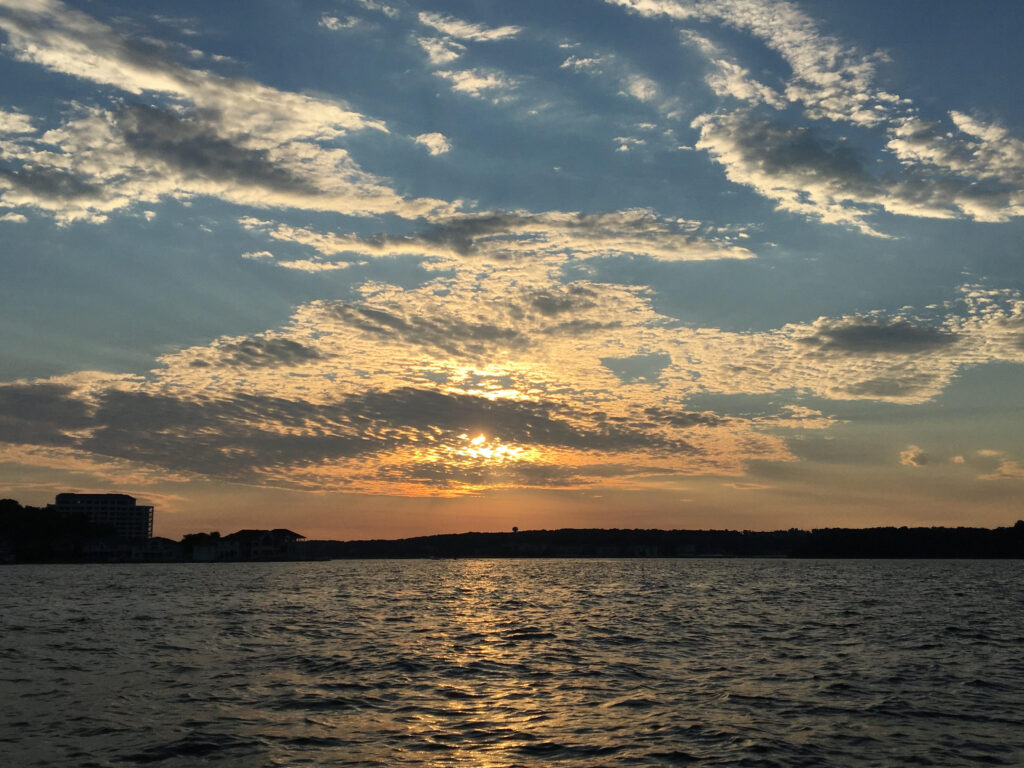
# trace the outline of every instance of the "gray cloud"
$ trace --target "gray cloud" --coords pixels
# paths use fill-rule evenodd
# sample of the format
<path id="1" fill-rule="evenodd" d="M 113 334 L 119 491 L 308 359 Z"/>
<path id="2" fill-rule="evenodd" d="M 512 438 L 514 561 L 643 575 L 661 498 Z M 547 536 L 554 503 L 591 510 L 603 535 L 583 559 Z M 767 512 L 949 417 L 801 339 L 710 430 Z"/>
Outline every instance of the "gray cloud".
<path id="1" fill-rule="evenodd" d="M 34 196 L 54 201 L 84 199 L 103 199 L 103 191 L 101 187 L 73 174 L 54 168 L 25 168 L 14 170 L 0 168 L 0 179 L 5 179 L 13 188 L 30 193 Z"/>
<path id="2" fill-rule="evenodd" d="M 238 341 L 225 343 L 218 346 L 216 350 L 220 353 L 219 362 L 229 365 L 252 367 L 285 366 L 300 364 L 309 361 L 323 359 L 323 355 L 316 350 L 290 339 L 280 338 L 249 337 Z"/>
<path id="3" fill-rule="evenodd" d="M 556 256 L 562 258 L 571 255 L 579 259 L 642 255 L 660 261 L 681 261 L 753 258 L 752 252 L 723 235 L 722 230 L 693 221 L 663 218 L 646 209 L 628 209 L 602 214 L 555 211 L 532 213 L 523 211 L 474 213 L 436 218 L 422 231 L 401 235 L 381 233 L 368 236 L 323 233 L 252 219 L 243 219 L 241 223 L 249 229 L 264 230 L 275 239 L 306 244 L 326 256 L 348 253 L 375 255 L 414 255 L 443 260 L 476 258 L 502 263 Z"/>
<path id="4" fill-rule="evenodd" d="M 774 175 L 794 172 L 828 180 L 840 190 L 859 196 L 875 194 L 877 190 L 877 182 L 866 170 L 864 159 L 845 143 L 825 141 L 808 128 L 784 126 L 765 121 L 738 122 L 733 138 L 745 147 L 757 151 L 756 161 L 763 170 Z"/>
<path id="5" fill-rule="evenodd" d="M 239 394 L 226 398 L 185 399 L 139 392 L 110 391 L 104 394 L 95 415 L 95 431 L 78 444 L 82 450 L 113 457 L 138 461 L 174 470 L 239 480 L 251 479 L 261 467 L 318 462 L 329 458 L 350 457 L 371 450 L 376 443 L 362 434 L 336 409 L 303 402 Z"/>
<path id="6" fill-rule="evenodd" d="M 336 302 L 331 308 L 333 315 L 344 322 L 362 330 L 406 343 L 437 349 L 450 354 L 463 356 L 484 354 L 494 345 L 520 347 L 528 342 L 515 328 L 502 327 L 491 323 L 474 323 L 453 318 L 431 319 L 420 317 L 403 317 L 385 310 Z"/>
<path id="7" fill-rule="evenodd" d="M 695 450 L 689 444 L 654 433 L 645 422 L 607 419 L 599 412 L 579 411 L 547 403 L 495 400 L 479 396 L 405 387 L 388 391 L 371 390 L 328 404 L 240 393 L 225 397 L 178 398 L 170 395 L 113 389 L 93 394 L 95 407 L 87 406 L 70 387 L 42 383 L 0 386 L 0 422 L 5 442 L 68 447 L 94 454 L 151 465 L 170 471 L 245 481 L 269 474 L 288 485 L 288 469 L 340 459 L 371 456 L 428 440 L 437 444 L 457 445 L 466 433 L 487 433 L 506 443 L 594 451 L 622 451 L 643 449 L 657 453 L 686 454 Z"/>
<path id="8" fill-rule="evenodd" d="M 562 290 L 558 290 L 553 287 L 549 289 L 535 292 L 529 299 L 530 305 L 544 316 L 553 317 L 565 312 L 569 312 L 594 307 L 597 294 L 592 290 L 583 286 L 570 286 Z"/>
<path id="9" fill-rule="evenodd" d="M 266 150 L 243 148 L 235 142 L 244 137 L 237 137 L 232 141 L 219 136 L 212 123 L 208 123 L 196 116 L 185 119 L 165 110 L 150 106 L 134 105 L 123 109 L 116 117 L 116 124 L 128 146 L 138 155 L 161 161 L 186 174 L 221 181 L 265 187 L 282 191 L 315 194 L 318 190 L 312 185 L 271 161 Z"/>
<path id="10" fill-rule="evenodd" d="M 538 332 L 547 335 L 556 335 L 579 336 L 600 331 L 612 330 L 623 327 L 623 323 L 619 321 L 599 322 L 583 320 L 570 320 L 543 327 Z"/>
<path id="11" fill-rule="evenodd" d="M 154 42 L 122 17 L 109 26 L 56 0 L 35 3 L 0 3 L 0 35 L 6 34 L 5 51 L 19 60 L 125 92 L 134 100 L 153 98 L 159 104 L 173 103 L 175 107 L 137 106 L 105 108 L 91 98 L 75 104 L 70 116 L 46 137 L 26 137 L 4 145 L 4 159 L 9 165 L 22 164 L 22 177 L 0 178 L 0 203 L 6 207 L 31 206 L 51 213 L 61 223 L 84 220 L 99 224 L 113 212 L 168 197 L 186 199 L 205 194 L 246 205 L 290 207 L 358 214 L 392 213 L 410 218 L 456 210 L 456 205 L 441 200 L 405 199 L 384 180 L 362 170 L 334 140 L 353 131 L 372 129 L 387 133 L 385 124 L 354 112 L 340 100 L 278 90 L 244 78 L 228 77 L 182 64 L 174 56 L 187 56 L 191 65 L 204 54 L 179 45 Z M 41 170 L 71 172 L 103 192 L 100 196 L 68 179 L 29 176 Z"/>
<path id="12" fill-rule="evenodd" d="M 519 488 L 532 487 L 570 488 L 591 485 L 596 478 L 604 479 L 672 474 L 674 470 L 661 467 L 629 465 L 612 463 L 580 466 L 566 466 L 525 462 L 511 462 L 497 466 L 467 466 L 436 462 L 409 467 L 404 465 L 384 465 L 374 473 L 374 479 L 389 481 L 406 481 L 411 478 L 439 488 L 457 487 L 461 485 L 499 485 Z"/>
<path id="13" fill-rule="evenodd" d="M 458 433 L 477 430 L 499 435 L 505 440 L 518 443 L 562 447 L 584 450 L 623 450 L 642 447 L 686 451 L 691 448 L 681 441 L 668 440 L 642 430 L 640 425 L 607 423 L 600 412 L 572 411 L 551 404 L 528 401 L 494 400 L 483 397 L 412 388 L 401 388 L 390 391 L 373 391 L 349 398 L 344 406 L 359 418 L 381 423 L 396 424 L 422 430 L 438 430 Z"/>
<path id="14" fill-rule="evenodd" d="M 644 413 L 655 422 L 667 423 L 675 427 L 686 428 L 701 426 L 714 427 L 729 421 L 710 411 L 698 412 L 677 411 L 659 407 L 645 408 Z"/>
<path id="15" fill-rule="evenodd" d="M 702 135 L 696 145 L 722 165 L 729 180 L 749 186 L 763 196 L 778 201 L 782 209 L 854 227 L 866 234 L 884 236 L 864 221 L 870 212 L 881 209 L 894 214 L 933 218 L 967 217 L 982 221 L 1005 221 L 1024 214 L 1019 201 L 1024 180 L 1024 143 L 1007 135 L 1005 129 L 976 124 L 954 113 L 961 136 L 937 138 L 933 127 L 910 126 L 908 121 L 894 123 L 887 149 L 901 162 L 898 172 L 878 173 L 844 141 L 827 141 L 810 128 L 786 125 L 755 117 L 750 110 L 700 115 L 693 123 Z"/>
<path id="16" fill-rule="evenodd" d="M 918 325 L 901 318 L 890 319 L 869 317 L 853 317 L 836 320 L 819 321 L 815 326 L 815 334 L 798 340 L 802 343 L 814 346 L 823 351 L 867 355 L 875 355 L 880 353 L 899 354 L 911 354 L 931 351 L 949 346 L 957 341 L 957 335 L 941 329 Z"/>
<path id="17" fill-rule="evenodd" d="M 29 443 L 39 445 L 70 445 L 75 441 L 67 432 L 88 427 L 93 423 L 88 407 L 84 402 L 71 397 L 72 388 L 62 385 L 40 383 L 42 384 L 13 384 L 0 386 L 0 442 L 17 443 Z"/>
<path id="18" fill-rule="evenodd" d="M 859 398 L 870 398 L 884 400 L 913 400 L 924 397 L 935 391 L 939 377 L 928 373 L 906 373 L 902 372 L 890 377 L 877 377 L 853 383 L 836 385 L 836 392 Z"/>

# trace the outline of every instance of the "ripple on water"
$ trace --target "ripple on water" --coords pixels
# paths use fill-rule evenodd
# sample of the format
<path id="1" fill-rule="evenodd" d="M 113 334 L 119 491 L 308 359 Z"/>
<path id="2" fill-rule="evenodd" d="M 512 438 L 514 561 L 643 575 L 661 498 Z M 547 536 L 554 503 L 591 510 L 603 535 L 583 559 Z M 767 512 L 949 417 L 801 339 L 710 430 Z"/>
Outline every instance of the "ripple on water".
<path id="1" fill-rule="evenodd" d="M 458 560 L 268 564 L 62 567 L 13 566 L 0 569 L 3 631 L 0 635 L 0 759 L 19 768 L 140 765 L 179 766 L 403 765 L 715 766 L 1024 765 L 1024 673 L 1023 564 L 1015 562 L 666 560 L 660 561 L 510 561 Z"/>

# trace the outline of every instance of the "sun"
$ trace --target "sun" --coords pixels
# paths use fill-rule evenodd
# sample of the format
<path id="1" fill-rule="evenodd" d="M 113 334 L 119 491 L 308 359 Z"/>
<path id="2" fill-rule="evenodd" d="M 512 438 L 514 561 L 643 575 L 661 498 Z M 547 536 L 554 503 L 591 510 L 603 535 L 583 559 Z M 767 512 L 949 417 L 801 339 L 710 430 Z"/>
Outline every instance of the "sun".
<path id="1" fill-rule="evenodd" d="M 457 445 L 454 451 L 455 455 L 469 459 L 483 460 L 490 463 L 500 463 L 506 461 L 518 461 L 523 459 L 527 449 L 519 446 L 506 444 L 496 437 L 488 438 L 487 434 L 481 433 L 472 438 L 466 433 L 459 435 L 459 440 L 463 441 L 461 445 Z"/>

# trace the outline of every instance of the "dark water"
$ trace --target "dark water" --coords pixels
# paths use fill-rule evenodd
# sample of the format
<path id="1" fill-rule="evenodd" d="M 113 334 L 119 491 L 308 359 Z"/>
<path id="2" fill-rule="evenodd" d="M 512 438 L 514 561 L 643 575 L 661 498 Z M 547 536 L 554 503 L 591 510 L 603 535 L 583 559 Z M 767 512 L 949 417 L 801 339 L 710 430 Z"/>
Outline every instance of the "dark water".
<path id="1" fill-rule="evenodd" d="M 688 560 L 546 561 L 458 560 L 204 565 L 7 566 L 0 569 L 0 766 L 364 766 L 503 766 L 545 764 L 564 766 L 905 766 L 1024 765 L 1024 562 Z"/>

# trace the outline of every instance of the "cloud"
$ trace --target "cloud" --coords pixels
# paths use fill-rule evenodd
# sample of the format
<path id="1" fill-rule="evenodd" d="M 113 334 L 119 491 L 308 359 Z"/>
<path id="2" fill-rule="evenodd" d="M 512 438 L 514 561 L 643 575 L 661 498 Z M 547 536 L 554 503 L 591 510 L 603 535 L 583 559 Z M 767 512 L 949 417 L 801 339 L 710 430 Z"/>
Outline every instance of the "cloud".
<path id="1" fill-rule="evenodd" d="M 603 57 L 598 56 L 588 57 L 584 57 L 570 56 L 560 65 L 562 69 L 570 69 L 577 72 L 585 72 L 595 74 L 600 74 L 605 61 Z"/>
<path id="2" fill-rule="evenodd" d="M 565 475 L 598 477 L 666 471 L 665 467 L 632 467 L 628 462 L 613 472 L 599 468 L 587 470 L 587 455 L 645 451 L 654 456 L 683 456 L 694 450 L 685 442 L 626 423 L 608 424 L 599 413 L 567 411 L 556 405 L 404 387 L 388 391 L 369 390 L 326 405 L 241 393 L 218 397 L 206 395 L 183 397 L 162 393 L 113 389 L 101 393 L 80 434 L 61 437 L 59 442 L 86 455 L 166 468 L 170 472 L 247 482 L 266 482 L 293 488 L 304 483 L 290 480 L 289 468 L 302 477 L 314 464 L 330 467 L 333 462 L 350 461 L 366 474 L 334 477 L 330 488 L 389 486 L 400 490 L 426 483 L 439 489 L 474 484 L 472 478 L 512 468 L 520 479 L 533 474 L 535 485 L 572 485 L 581 481 Z M 88 409 L 72 393 L 42 384 L 21 387 L 19 401 L 57 405 L 64 413 L 81 414 Z M 579 454 L 580 466 L 530 461 L 539 449 Z M 4 442 L 15 442 L 24 435 L 5 433 Z"/>
<path id="3" fill-rule="evenodd" d="M 641 102 L 653 102 L 659 97 L 659 89 L 656 83 L 649 78 L 639 75 L 632 75 L 627 77 L 624 91 Z"/>
<path id="4" fill-rule="evenodd" d="M 332 31 L 338 31 L 355 28 L 360 24 L 360 19 L 353 17 L 349 17 L 343 20 L 337 17 L 324 14 L 319 20 L 318 25 Z"/>
<path id="5" fill-rule="evenodd" d="M 182 65 L 170 58 L 171 49 L 139 40 L 54 1 L 27 5 L 1 0 L 0 28 L 8 37 L 6 50 L 17 58 L 63 74 L 117 88 L 136 98 L 157 99 L 161 104 L 117 104 L 109 108 L 76 106 L 62 125 L 39 136 L 23 132 L 3 146 L 7 166 L 0 177 L 0 203 L 5 207 L 29 206 L 52 213 L 61 224 L 78 220 L 101 222 L 112 212 L 170 197 L 183 199 L 208 194 L 244 205 L 288 207 L 358 214 L 394 213 L 415 218 L 430 211 L 453 210 L 452 205 L 439 200 L 405 200 L 383 180 L 361 170 L 344 149 L 331 145 L 354 131 L 388 131 L 384 123 L 357 113 L 341 101 L 278 90 L 244 78 L 231 78 Z M 16 128 L 30 127 L 26 119 L 6 118 Z"/>
<path id="6" fill-rule="evenodd" d="M 784 109 L 786 105 L 785 101 L 774 89 L 755 80 L 747 70 L 734 62 L 724 59 L 715 60 L 717 71 L 707 76 L 707 83 L 718 96 L 726 96 L 752 104 L 765 103 L 777 109 Z"/>
<path id="7" fill-rule="evenodd" d="M 647 74 L 637 70 L 634 64 L 612 50 L 600 50 L 585 56 L 570 56 L 563 61 L 559 68 L 581 75 L 585 75 L 614 90 L 618 95 L 637 100 L 646 106 L 656 110 L 669 119 L 678 119 L 682 114 L 681 102 L 677 97 L 665 94 L 672 89 L 666 89 Z M 654 129 L 654 125 L 647 122 L 647 130 Z"/>
<path id="8" fill-rule="evenodd" d="M 19 214 L 10 212 L 0 216 L 0 222 L 21 223 L 26 223 L 28 220 L 26 216 Z"/>
<path id="9" fill-rule="evenodd" d="M 815 333 L 799 341 L 827 352 L 844 352 L 850 354 L 913 354 L 954 344 L 957 340 L 956 335 L 943 329 L 916 324 L 900 317 L 853 317 L 830 319 L 822 318 L 814 324 Z"/>
<path id="10" fill-rule="evenodd" d="M 782 438 L 766 430 L 803 427 L 770 419 L 728 418 L 683 408 L 678 372 L 665 353 L 644 359 L 645 349 L 669 339 L 671 331 L 651 308 L 643 289 L 582 282 L 561 286 L 496 269 L 440 277 L 414 290 L 375 284 L 362 286 L 360 301 L 317 301 L 299 308 L 286 327 L 249 337 L 229 337 L 164 356 L 148 377 L 79 377 L 21 384 L 2 406 L 18 414 L 35 414 L 21 429 L 4 431 L 23 445 L 55 445 L 106 461 L 130 461 L 181 475 L 196 475 L 264 485 L 406 494 L 457 494 L 529 481 L 540 487 L 581 487 L 638 482 L 652 475 L 741 474 L 750 460 L 793 460 Z M 623 383 L 609 366 L 609 356 L 644 368 Z M 665 366 L 656 380 L 646 370 Z"/>
<path id="11" fill-rule="evenodd" d="M 953 111 L 949 115 L 957 132 L 947 131 L 941 124 L 926 121 L 912 114 L 894 122 L 886 148 L 907 167 L 924 169 L 942 180 L 944 196 L 943 205 L 975 220 L 997 222 L 1024 215 L 1024 142 L 1011 136 L 1005 128 Z"/>
<path id="12" fill-rule="evenodd" d="M 1003 459 L 993 472 L 979 475 L 977 479 L 989 481 L 1012 480 L 1024 480 L 1024 465 L 1019 462 L 1007 459 Z"/>
<path id="13" fill-rule="evenodd" d="M 302 138 L 335 136 L 348 131 L 366 129 L 386 130 L 384 124 L 353 111 L 341 102 L 282 91 L 242 78 L 223 77 L 207 71 L 188 68 L 169 59 L 159 46 L 146 45 L 54 0 L 27 5 L 4 0 L 0 4 L 0 29 L 8 34 L 8 50 L 21 60 L 38 64 L 50 70 L 118 88 L 136 96 L 146 92 L 163 94 L 190 102 L 200 109 L 217 114 L 224 125 L 230 125 L 236 133 L 259 133 L 269 142 L 275 143 Z"/>
<path id="14" fill-rule="evenodd" d="M 341 321 L 367 333 L 383 337 L 403 345 L 412 344 L 446 354 L 461 356 L 478 356 L 485 355 L 496 346 L 505 347 L 524 346 L 526 341 L 515 328 L 488 322 L 473 322 L 454 317 L 428 318 L 414 316 L 363 306 L 356 306 L 339 302 L 329 306 L 332 313 Z"/>
<path id="15" fill-rule="evenodd" d="M 357 3 L 367 10 L 375 11 L 381 13 L 387 17 L 392 19 L 396 18 L 400 15 L 400 11 L 392 6 L 373 0 L 356 0 Z"/>
<path id="16" fill-rule="evenodd" d="M 265 367 L 274 366 L 294 366 L 323 359 L 323 355 L 316 350 L 291 339 L 266 336 L 237 339 L 239 340 L 218 342 L 212 350 L 216 356 L 218 364 L 230 366 Z M 197 358 L 191 365 L 209 364 Z"/>
<path id="17" fill-rule="evenodd" d="M 774 89 L 754 79 L 749 71 L 737 63 L 708 38 L 690 30 L 683 30 L 680 37 L 684 43 L 694 47 L 708 58 L 713 70 L 705 78 L 707 85 L 719 96 L 728 97 L 751 104 L 765 103 L 777 109 L 785 109 L 787 101 Z"/>
<path id="18" fill-rule="evenodd" d="M 430 155 L 434 156 L 446 153 L 451 149 L 450 141 L 441 133 L 434 132 L 417 135 L 415 138 L 416 143 L 420 144 L 426 147 Z"/>
<path id="19" fill-rule="evenodd" d="M 523 30 L 520 26 L 487 27 L 483 25 L 469 23 L 450 16 L 428 12 L 421 12 L 418 17 L 420 22 L 450 37 L 477 42 L 501 40 L 516 36 Z"/>
<path id="20" fill-rule="evenodd" d="M 434 73 L 438 76 L 452 83 L 452 90 L 482 99 L 485 92 L 496 92 L 500 94 L 494 98 L 506 98 L 516 88 L 516 81 L 497 71 L 484 71 L 473 69 L 467 70 L 439 70 Z"/>
<path id="21" fill-rule="evenodd" d="M 507 263 L 523 260 L 537 261 L 627 256 L 642 256 L 661 261 L 687 261 L 754 258 L 750 250 L 718 235 L 698 222 L 661 218 L 649 210 L 635 209 L 604 214 L 586 214 L 574 212 L 485 212 L 438 218 L 427 229 L 408 235 L 375 234 L 369 237 L 321 233 L 246 217 L 241 223 L 248 229 L 266 232 L 271 238 L 305 245 L 328 257 L 346 254 L 372 257 L 410 255 L 439 260 L 441 265 L 473 261 Z"/>
<path id="22" fill-rule="evenodd" d="M 355 300 L 315 301 L 297 308 L 290 321 L 277 330 L 251 336 L 227 337 L 163 356 L 146 377 L 83 375 L 0 386 L 1 436 L 16 446 L 72 450 L 81 457 L 166 468 L 169 473 L 283 487 L 414 495 L 454 495 L 530 482 L 539 487 L 634 487 L 652 477 L 743 476 L 752 461 L 795 461 L 781 432 L 828 428 L 836 421 L 799 402 L 805 396 L 914 403 L 935 397 L 963 367 L 1000 359 L 1024 362 L 1019 340 L 1024 300 L 1016 294 L 965 286 L 959 313 L 929 325 L 919 318 L 847 317 L 745 333 L 682 326 L 657 312 L 643 288 L 583 281 L 554 285 L 549 277 L 492 264 L 441 275 L 415 288 L 365 283 Z M 688 408 L 686 402 L 701 394 L 760 394 L 784 399 L 761 413 L 730 413 Z M 910 445 L 900 454 L 903 462 L 920 467 L 928 458 L 920 448 Z"/>
<path id="23" fill-rule="evenodd" d="M 822 318 L 807 324 L 788 324 L 776 330 L 751 335 L 733 334 L 707 330 L 680 339 L 678 346 L 664 347 L 676 359 L 689 358 L 703 385 L 711 391 L 742 393 L 784 391 L 790 388 L 837 400 L 862 399 L 919 404 L 937 396 L 962 369 L 992 361 L 1024 362 L 1024 350 L 1019 345 L 1024 307 L 1020 295 L 1013 292 L 989 292 L 967 285 L 962 290 L 963 312 L 932 321 L 906 316 L 871 315 Z"/>
<path id="24" fill-rule="evenodd" d="M 777 201 L 780 209 L 816 218 L 828 223 L 843 224 L 870 235 L 884 236 L 865 221 L 872 212 L 883 210 L 896 214 L 935 218 L 954 218 L 963 215 L 984 220 L 1000 220 L 1024 213 L 1020 203 L 1022 192 L 1006 187 L 987 185 L 983 176 L 926 176 L 918 167 L 908 166 L 896 175 L 881 175 L 869 169 L 866 158 L 843 141 L 826 141 L 809 128 L 785 125 L 757 118 L 745 111 L 701 116 L 692 124 L 701 131 L 696 147 L 707 151 L 723 167 L 729 180 L 752 188 L 763 196 Z"/>
<path id="25" fill-rule="evenodd" d="M 683 30 L 680 37 L 684 43 L 695 48 L 709 59 L 713 70 L 704 78 L 708 85 L 717 95 L 731 98 L 751 104 L 765 103 L 777 110 L 783 110 L 787 104 L 785 98 L 773 88 L 755 79 L 749 70 L 742 67 L 718 46 L 706 37 L 689 30 Z"/>
<path id="26" fill-rule="evenodd" d="M 209 179 L 315 195 L 317 191 L 315 186 L 286 168 L 271 161 L 267 150 L 241 147 L 217 134 L 214 127 L 193 117 L 184 119 L 165 110 L 147 106 L 136 105 L 125 109 L 117 114 L 115 124 L 128 147 L 138 156 L 163 163 L 187 176 L 193 175 Z"/>
<path id="27" fill-rule="evenodd" d="M 142 203 L 154 204 L 163 198 L 189 199 L 198 195 L 215 196 L 230 202 L 258 207 L 274 206 L 358 214 L 391 213 L 414 218 L 433 211 L 452 211 L 453 205 L 438 200 L 404 199 L 378 178 L 361 170 L 344 150 L 298 140 L 267 147 L 262 137 L 254 142 L 250 136 L 222 132 L 222 124 L 194 111 L 133 105 L 110 112 L 95 108 L 84 109 L 57 129 L 50 130 L 37 139 L 5 147 L 8 163 L 21 163 L 21 168 L 0 170 L 0 203 L 8 207 L 29 206 L 52 213 L 60 223 L 82 220 L 102 221 L 111 213 Z"/>
<path id="28" fill-rule="evenodd" d="M 881 235 L 864 221 L 868 206 L 881 204 L 884 200 L 883 188 L 867 170 L 861 158 L 851 149 L 838 143 L 825 144 L 806 128 L 785 126 L 755 118 L 746 112 L 700 116 L 692 125 L 700 130 L 700 138 L 695 146 L 708 152 L 715 161 L 722 165 L 729 180 L 752 188 L 763 196 L 778 201 L 780 209 L 818 218 L 828 223 L 847 224 L 867 234 Z"/>
<path id="29" fill-rule="evenodd" d="M 0 134 L 16 134 L 31 133 L 35 132 L 35 128 L 31 125 L 31 118 L 23 113 L 0 110 Z"/>
<path id="30" fill-rule="evenodd" d="M 72 388 L 65 385 L 46 383 L 11 383 L 0 385 L 0 434 L 5 442 L 55 446 L 69 445 L 74 442 L 74 432 L 90 426 L 91 422 L 87 403 L 71 398 Z"/>
<path id="31" fill-rule="evenodd" d="M 457 60 L 465 50 L 465 46 L 451 40 L 428 37 L 417 38 L 417 42 L 427 55 L 430 63 L 435 66 L 443 66 Z"/>
<path id="32" fill-rule="evenodd" d="M 614 141 L 620 145 L 616 149 L 617 152 L 625 152 L 629 151 L 633 148 L 643 146 L 647 142 L 643 139 L 631 137 L 620 136 L 614 138 Z"/>
<path id="33" fill-rule="evenodd" d="M 777 202 L 780 209 L 884 237 L 867 219 L 879 210 L 898 215 L 943 219 L 963 217 L 989 222 L 1005 221 L 1024 215 L 1024 143 L 1003 127 L 951 110 L 949 126 L 924 120 L 906 99 L 877 86 L 877 67 L 886 61 L 883 54 L 860 51 L 821 31 L 816 22 L 793 3 L 758 0 L 722 0 L 718 2 L 684 2 L 680 0 L 606 0 L 648 17 L 668 17 L 682 24 L 703 23 L 702 32 L 681 29 L 682 41 L 706 57 L 710 68 L 706 83 L 724 102 L 720 108 L 697 117 L 691 124 L 702 134 L 696 147 L 707 151 L 724 168 L 727 178 Z M 711 21 L 746 31 L 784 58 L 792 74 L 781 90 L 763 84 L 703 32 Z M 802 108 L 795 122 L 784 123 L 761 108 L 766 105 L 777 111 L 789 106 Z M 875 142 L 879 129 L 887 138 L 880 155 Z M 896 172 L 887 170 L 893 161 L 899 163 Z"/>
<path id="34" fill-rule="evenodd" d="M 786 100 L 803 104 L 809 117 L 872 126 L 882 121 L 893 97 L 874 87 L 876 67 L 885 59 L 881 54 L 860 51 L 821 31 L 816 23 L 794 3 L 757 0 L 715 0 L 711 2 L 679 0 L 605 0 L 610 4 L 622 6 L 646 17 L 666 17 L 683 22 L 717 21 L 749 33 L 762 40 L 768 48 L 779 54 L 792 70 L 792 76 L 785 90 Z M 730 73 L 721 71 L 727 82 Z M 705 47 L 705 55 L 713 52 Z"/>
<path id="35" fill-rule="evenodd" d="M 899 458 L 900 464 L 905 466 L 920 467 L 929 463 L 930 458 L 927 454 L 923 452 L 921 448 L 915 445 L 910 445 L 900 453 Z"/>
<path id="36" fill-rule="evenodd" d="M 529 306 L 539 312 L 542 316 L 554 318 L 566 313 L 575 313 L 595 307 L 599 293 L 583 285 L 569 285 L 567 286 L 553 286 L 532 292 L 528 297 Z"/>
<path id="37" fill-rule="evenodd" d="M 711 411 L 695 412 L 668 409 L 661 407 L 649 407 L 644 410 L 645 414 L 654 421 L 664 421 L 676 427 L 686 428 L 701 427 L 715 427 L 727 421 Z"/>
<path id="38" fill-rule="evenodd" d="M 341 270 L 347 268 L 349 264 L 341 262 L 336 262 L 330 263 L 307 259 L 293 259 L 291 260 L 280 260 L 276 262 L 277 266 L 287 269 L 305 272 L 313 274 L 317 273 Z"/>
<path id="39" fill-rule="evenodd" d="M 71 173 L 51 168 L 33 168 L 20 170 L 0 169 L 0 186 L 6 186 L 12 191 L 5 199 L 17 200 L 22 194 L 28 197 L 37 197 L 48 201 L 90 199 L 101 199 L 103 194 L 101 187 Z"/>

